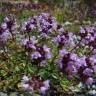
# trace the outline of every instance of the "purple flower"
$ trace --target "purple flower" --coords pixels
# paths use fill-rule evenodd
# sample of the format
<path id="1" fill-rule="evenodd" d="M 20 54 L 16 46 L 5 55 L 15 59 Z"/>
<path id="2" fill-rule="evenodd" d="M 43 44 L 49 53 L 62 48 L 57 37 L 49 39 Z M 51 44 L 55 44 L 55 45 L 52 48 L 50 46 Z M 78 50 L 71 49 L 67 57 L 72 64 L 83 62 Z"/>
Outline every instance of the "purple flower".
<path id="1" fill-rule="evenodd" d="M 28 76 L 24 75 L 22 78 L 21 84 L 23 89 L 27 91 L 32 90 L 32 88 L 28 82 L 29 82 L 29 80 Z"/>
<path id="2" fill-rule="evenodd" d="M 21 45 L 25 46 L 29 40 L 26 38 L 25 38 L 21 40 Z"/>
<path id="3" fill-rule="evenodd" d="M 89 68 L 86 68 L 83 72 L 83 74 L 88 76 L 92 76 L 93 70 Z"/>
<path id="4" fill-rule="evenodd" d="M 45 95 L 47 90 L 48 90 L 45 86 L 41 86 L 43 87 L 40 87 L 40 93 L 44 95 Z"/>
<path id="5" fill-rule="evenodd" d="M 66 43 L 66 39 L 64 35 L 60 36 L 62 35 L 58 35 L 57 37 L 53 38 L 53 40 L 52 41 L 59 46 L 61 46 L 61 47 L 65 45 Z"/>
<path id="6" fill-rule="evenodd" d="M 9 22 L 10 20 L 10 18 L 6 17 L 4 18 L 4 22 Z"/>
<path id="7" fill-rule="evenodd" d="M 34 16 L 30 18 L 22 24 L 22 28 L 21 29 L 23 33 L 27 32 L 28 33 L 33 31 L 33 33 L 35 29 L 38 33 L 39 33 L 41 37 L 45 38 L 49 37 L 50 34 L 54 34 L 54 31 L 59 34 L 63 33 L 64 32 L 64 28 L 56 22 L 56 19 L 49 14 L 47 13 L 41 13 L 40 15 L 36 16 Z"/>
<path id="8" fill-rule="evenodd" d="M 56 60 L 55 63 L 61 70 L 63 68 L 62 59 L 62 58 L 60 58 Z"/>
<path id="9" fill-rule="evenodd" d="M 10 38 L 10 34 L 9 31 L 6 30 L 6 31 L 1 34 L 0 37 L 0 41 L 4 43 Z"/>
<path id="10" fill-rule="evenodd" d="M 40 89 L 40 93 L 44 95 L 46 92 L 50 87 L 49 82 L 50 84 L 50 80 L 47 80 L 43 82 L 43 85 Z"/>
<path id="11" fill-rule="evenodd" d="M 60 35 L 56 35 L 58 36 L 54 37 L 52 41 L 60 47 L 60 48 L 65 47 L 74 47 L 75 45 L 76 39 L 75 41 L 76 37 L 73 33 L 69 32 L 70 33 L 63 33 Z"/>
<path id="12" fill-rule="evenodd" d="M 1 27 L 5 30 L 7 29 L 7 24 L 6 23 L 2 23 Z"/>
<path id="13" fill-rule="evenodd" d="M 35 36 L 32 36 L 29 41 L 29 38 L 24 38 L 21 40 L 21 44 L 23 47 L 24 45 L 26 49 L 31 50 L 36 50 L 36 46 L 34 45 L 39 41 L 37 41 Z"/>
<path id="14" fill-rule="evenodd" d="M 43 48 L 45 52 L 50 52 L 50 48 L 49 48 L 45 45 L 43 45 Z"/>
<path id="15" fill-rule="evenodd" d="M 50 84 L 50 80 L 47 80 L 43 82 L 44 86 L 48 89 L 50 87 L 49 82 Z"/>
<path id="16" fill-rule="evenodd" d="M 89 77 L 86 81 L 87 86 L 88 85 L 92 85 L 93 81 L 93 78 Z"/>
<path id="17" fill-rule="evenodd" d="M 27 91 L 33 91 L 31 92 L 35 91 L 39 91 L 42 95 L 43 93 L 43 96 L 50 87 L 50 83 L 49 85 L 50 81 L 51 80 L 46 80 L 44 81 L 40 79 L 36 76 L 31 76 L 33 77 L 29 79 L 31 80 L 29 80 L 28 76 L 24 75 L 21 82 L 22 88 Z"/>
<path id="18" fill-rule="evenodd" d="M 96 42 L 96 31 L 94 26 L 88 26 L 86 27 L 81 27 L 80 33 L 81 39 L 82 40 L 81 45 L 85 46 L 86 44 L 90 49 L 91 47 L 95 49 L 96 45 L 95 40 Z"/>
<path id="19" fill-rule="evenodd" d="M 45 52 L 45 56 L 48 60 L 49 59 L 53 56 L 52 55 L 50 51 L 50 48 L 49 48 L 45 45 L 44 44 L 43 48 Z"/>
<path id="20" fill-rule="evenodd" d="M 96 65 L 93 66 L 93 70 L 96 74 Z"/>
<path id="21" fill-rule="evenodd" d="M 51 52 L 49 52 L 45 54 L 46 59 L 50 59 L 52 56 Z"/>
<path id="22" fill-rule="evenodd" d="M 5 21 L 6 26 L 10 33 L 11 32 L 12 33 L 13 32 L 14 34 L 14 30 L 15 31 L 17 27 L 17 23 L 15 19 L 11 16 L 8 16 L 4 18 L 4 23 Z"/>
<path id="23" fill-rule="evenodd" d="M 78 68 L 82 66 L 85 66 L 83 67 L 87 66 L 86 62 L 85 58 L 86 60 L 86 56 L 84 56 L 82 57 L 77 59 L 76 62 L 76 67 Z"/>
<path id="24" fill-rule="evenodd" d="M 65 49 L 61 49 L 60 51 L 59 49 L 59 55 L 62 56 L 63 56 L 68 53 Z"/>
<path id="25" fill-rule="evenodd" d="M 76 68 L 73 64 L 73 62 L 69 62 L 67 65 L 66 69 L 65 69 L 68 75 L 73 75 L 77 72 Z"/>
<path id="26" fill-rule="evenodd" d="M 84 28 L 82 27 L 80 27 L 80 33 L 82 34 L 86 33 Z"/>
<path id="27" fill-rule="evenodd" d="M 31 41 L 27 41 L 27 45 L 26 43 L 25 47 L 30 50 L 32 49 L 36 49 L 36 48 Z"/>
<path id="28" fill-rule="evenodd" d="M 76 61 L 78 59 L 77 54 L 71 53 L 70 55 L 70 59 Z"/>
<path id="29" fill-rule="evenodd" d="M 31 59 L 37 59 L 41 57 L 41 54 L 39 52 L 35 52 L 31 54 Z"/>
<path id="30" fill-rule="evenodd" d="M 34 18 L 29 18 L 27 22 L 26 20 L 22 25 L 21 31 L 22 30 L 24 32 L 30 32 L 35 29 L 36 29 L 37 23 L 36 18 L 32 17 Z"/>
<path id="31" fill-rule="evenodd" d="M 23 83 L 25 84 L 22 84 L 23 89 L 26 90 L 30 90 L 30 88 L 29 84 Z"/>
<path id="32" fill-rule="evenodd" d="M 22 78 L 22 82 L 26 83 L 26 82 L 30 81 L 29 80 L 28 76 L 24 75 Z"/>
<path id="33" fill-rule="evenodd" d="M 47 61 L 46 60 L 42 60 L 40 63 L 41 66 L 43 66 L 47 64 Z"/>
<path id="34" fill-rule="evenodd" d="M 86 31 L 91 32 L 89 33 L 94 33 L 94 28 L 95 30 L 94 26 L 90 27 L 89 25 L 87 28 L 86 26 Z"/>

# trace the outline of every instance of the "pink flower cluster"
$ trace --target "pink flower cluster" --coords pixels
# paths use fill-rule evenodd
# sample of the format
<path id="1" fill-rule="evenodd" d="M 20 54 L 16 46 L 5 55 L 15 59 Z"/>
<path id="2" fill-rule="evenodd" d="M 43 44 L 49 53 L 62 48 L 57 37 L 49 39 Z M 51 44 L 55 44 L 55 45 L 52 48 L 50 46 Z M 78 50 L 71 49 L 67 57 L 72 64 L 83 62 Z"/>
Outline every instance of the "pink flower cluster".
<path id="1" fill-rule="evenodd" d="M 40 94 L 45 95 L 47 90 L 50 88 L 50 83 L 49 85 L 50 81 L 51 80 L 46 80 L 44 81 L 40 79 L 40 78 L 36 76 L 32 76 L 32 78 L 27 77 L 29 76 L 24 75 L 22 79 L 22 86 L 25 91 L 32 91 L 34 93 L 35 90 L 38 90 Z"/>
<path id="2" fill-rule="evenodd" d="M 32 64 L 40 65 L 41 66 L 47 64 L 47 59 L 49 59 L 53 56 L 52 55 L 50 51 L 50 48 L 47 47 L 47 45 L 42 45 L 42 46 L 37 44 L 38 42 L 34 36 L 31 38 L 30 39 L 30 40 L 26 38 L 25 40 L 25 38 L 21 40 L 23 41 L 21 42 L 23 46 L 24 46 L 27 53 L 27 54 L 32 61 Z"/>
<path id="3" fill-rule="evenodd" d="M 59 50 L 59 56 L 57 60 L 56 59 L 56 63 L 60 71 L 68 76 L 68 79 L 71 79 L 76 77 L 79 82 L 81 81 L 82 82 L 88 85 L 93 85 L 91 84 L 95 82 L 94 75 L 96 72 L 96 55 L 93 55 L 89 57 L 87 56 L 81 56 L 81 57 L 79 56 L 75 53 L 66 51 L 65 49 L 61 49 L 63 50 Z"/>
<path id="4" fill-rule="evenodd" d="M 15 18 L 14 20 L 12 16 L 8 16 L 4 18 L 4 22 L 1 24 L 0 29 L 0 46 L 3 46 L 5 44 L 8 39 L 13 38 L 15 37 L 17 25 Z"/>

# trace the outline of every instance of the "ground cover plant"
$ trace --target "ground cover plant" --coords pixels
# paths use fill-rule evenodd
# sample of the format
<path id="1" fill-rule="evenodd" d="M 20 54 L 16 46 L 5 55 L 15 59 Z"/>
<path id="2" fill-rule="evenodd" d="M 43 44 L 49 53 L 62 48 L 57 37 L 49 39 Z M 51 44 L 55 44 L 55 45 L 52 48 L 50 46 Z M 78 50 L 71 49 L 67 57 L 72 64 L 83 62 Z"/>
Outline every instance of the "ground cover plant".
<path id="1" fill-rule="evenodd" d="M 17 20 L 13 15 L 9 15 L 5 17 L 0 26 L 0 79 L 0 89 L 7 91 L 11 90 L 27 92 L 31 92 L 31 94 L 39 94 L 42 96 L 58 96 L 62 96 L 66 93 L 70 93 L 74 94 L 74 90 L 81 91 L 84 87 L 83 91 L 89 90 L 87 89 L 93 87 L 94 88 L 96 81 L 95 77 L 96 75 L 96 27 L 93 25 L 80 26 L 80 27 L 77 33 L 73 32 L 68 32 L 62 25 L 58 23 L 55 17 L 51 16 L 51 14 L 47 13 L 41 13 L 34 16 L 27 18 L 25 21 L 21 22 L 17 22 Z"/>
<path id="2" fill-rule="evenodd" d="M 61 0 L 59 2 L 54 0 L 39 0 L 38 3 L 31 3 L 27 4 L 17 3 L 16 4 L 6 3 L 0 5 L 0 62 L 0 96 L 2 96 L 1 92 L 5 92 L 10 96 L 11 92 L 16 92 L 17 96 L 24 93 L 24 96 L 82 96 L 78 94 L 86 96 L 95 96 L 96 94 L 96 37 L 96 33 L 95 10 L 95 6 L 90 5 L 90 0 L 86 1 L 81 0 L 77 2 L 74 3 L 66 0 L 65 1 Z"/>

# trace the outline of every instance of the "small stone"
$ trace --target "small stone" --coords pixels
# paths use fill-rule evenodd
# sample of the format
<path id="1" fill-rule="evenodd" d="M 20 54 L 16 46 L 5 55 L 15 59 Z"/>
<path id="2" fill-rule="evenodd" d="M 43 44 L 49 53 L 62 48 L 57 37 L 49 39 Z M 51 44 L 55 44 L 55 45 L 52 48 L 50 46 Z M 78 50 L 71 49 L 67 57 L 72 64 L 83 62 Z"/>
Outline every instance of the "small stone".
<path id="1" fill-rule="evenodd" d="M 0 92 L 0 96 L 8 96 L 7 93 Z"/>

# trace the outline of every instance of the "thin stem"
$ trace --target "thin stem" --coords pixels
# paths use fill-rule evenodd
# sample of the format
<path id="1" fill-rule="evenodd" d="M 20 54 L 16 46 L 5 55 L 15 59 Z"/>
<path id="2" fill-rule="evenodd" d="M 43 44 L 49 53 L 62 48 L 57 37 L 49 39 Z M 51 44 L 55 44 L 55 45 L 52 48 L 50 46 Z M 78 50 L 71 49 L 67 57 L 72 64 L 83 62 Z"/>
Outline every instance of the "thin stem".
<path id="1" fill-rule="evenodd" d="M 81 39 L 74 48 L 69 51 L 71 52 L 75 49 L 76 51 L 76 49 L 80 44 L 82 40 L 83 39 Z"/>
<path id="2" fill-rule="evenodd" d="M 92 53 L 94 49 L 93 47 L 92 50 L 90 50 L 89 54 L 88 52 L 89 56 L 93 54 Z"/>

